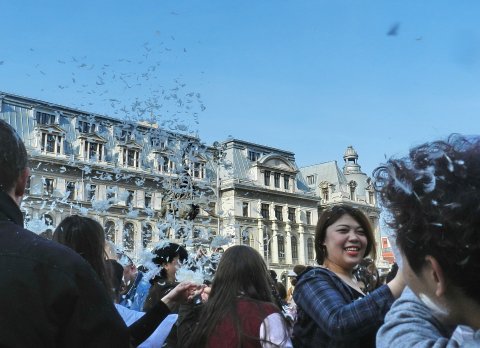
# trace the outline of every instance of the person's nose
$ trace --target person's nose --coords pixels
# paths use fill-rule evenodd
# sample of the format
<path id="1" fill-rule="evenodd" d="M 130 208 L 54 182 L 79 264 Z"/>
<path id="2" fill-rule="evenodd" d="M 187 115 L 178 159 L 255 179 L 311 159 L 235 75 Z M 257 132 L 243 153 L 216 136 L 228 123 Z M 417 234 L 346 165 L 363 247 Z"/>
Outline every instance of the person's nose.
<path id="1" fill-rule="evenodd" d="M 348 236 L 349 236 L 348 240 L 351 242 L 359 242 L 360 240 L 356 232 L 354 231 L 356 230 L 351 229 L 349 232 Z"/>

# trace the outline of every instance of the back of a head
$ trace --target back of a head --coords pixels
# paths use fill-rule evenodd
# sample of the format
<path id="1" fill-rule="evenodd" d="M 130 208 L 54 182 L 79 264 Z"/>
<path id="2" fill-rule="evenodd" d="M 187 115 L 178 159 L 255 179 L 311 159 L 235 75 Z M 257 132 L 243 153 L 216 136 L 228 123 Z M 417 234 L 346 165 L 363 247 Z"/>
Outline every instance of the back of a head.
<path id="1" fill-rule="evenodd" d="M 124 271 L 123 267 L 120 263 L 113 259 L 110 259 L 106 260 L 106 265 L 109 275 L 110 273 L 111 279 L 111 284 L 114 292 L 116 296 L 118 296 L 120 292 L 122 285 L 123 275 L 123 271 Z"/>
<path id="2" fill-rule="evenodd" d="M 272 280 L 276 282 L 277 280 L 278 275 L 277 275 L 276 271 L 272 270 L 269 270 L 270 275 L 272 279 Z"/>
<path id="3" fill-rule="evenodd" d="M 293 271 L 296 275 L 297 276 L 298 276 L 306 270 L 307 266 L 305 265 L 298 264 L 293 267 Z"/>
<path id="4" fill-rule="evenodd" d="M 399 159 L 391 159 L 385 164 L 374 171 L 376 189 L 380 194 L 380 200 L 389 213 L 390 227 L 396 231 L 396 242 L 406 257 L 412 270 L 418 273 L 424 264 L 426 254 L 436 258 L 448 279 L 464 291 L 466 295 L 480 303 L 480 235 L 478 227 L 480 223 L 480 137 L 465 137 L 458 135 L 452 135 L 445 141 L 438 141 L 421 145 L 412 149 L 407 157 Z"/>
<path id="5" fill-rule="evenodd" d="M 249 246 L 241 245 L 236 245 L 227 249 L 220 260 L 212 285 L 211 297 L 214 298 L 218 295 L 233 298 L 242 295 L 252 299 L 264 301 L 272 301 L 271 288 L 271 278 L 263 259 L 257 251 Z"/>
<path id="6" fill-rule="evenodd" d="M 13 128 L 9 124 L 0 119 L 0 191 L 8 192 L 13 188 L 14 184 L 21 174 L 23 170 L 27 167 L 28 158 L 24 143 Z"/>
<path id="7" fill-rule="evenodd" d="M 103 227 L 96 221 L 90 218 L 76 215 L 71 215 L 73 216 L 66 217 L 57 227 L 54 232 L 53 239 L 58 242 L 71 248 L 83 256 L 86 260 L 90 262 L 95 259 L 100 258 L 104 259 L 105 253 L 105 243 Z"/>
<path id="8" fill-rule="evenodd" d="M 72 215 L 62 220 L 55 230 L 53 236 L 53 240 L 69 247 L 82 256 L 92 267 L 108 288 L 110 283 L 108 273 L 105 266 L 105 236 L 103 228 L 98 222 L 90 218 L 76 215 Z"/>
<path id="9" fill-rule="evenodd" d="M 258 301 L 264 301 L 273 303 L 271 283 L 271 277 L 263 260 L 259 253 L 254 249 L 245 245 L 235 245 L 227 249 L 220 260 L 213 281 L 209 298 L 201 311 L 202 325 L 197 325 L 188 339 L 188 344 L 182 345 L 190 348 L 205 346 L 206 342 L 217 325 L 224 320 L 226 315 L 232 315 L 234 326 L 239 329 L 241 319 L 236 311 L 237 298 L 241 297 Z"/>

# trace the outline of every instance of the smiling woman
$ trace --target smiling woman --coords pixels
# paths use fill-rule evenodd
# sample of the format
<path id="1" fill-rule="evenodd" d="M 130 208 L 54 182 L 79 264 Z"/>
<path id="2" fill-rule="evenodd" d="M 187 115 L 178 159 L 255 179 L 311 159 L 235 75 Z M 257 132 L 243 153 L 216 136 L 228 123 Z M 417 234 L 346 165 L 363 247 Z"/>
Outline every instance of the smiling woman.
<path id="1" fill-rule="evenodd" d="M 337 205 L 324 211 L 320 217 L 316 229 L 315 241 L 316 261 L 323 267 L 311 268 L 300 275 L 293 296 L 298 309 L 298 320 L 294 327 L 293 333 L 294 347 L 375 347 L 375 335 L 394 299 L 398 298 L 404 287 L 403 277 L 399 275 L 389 283 L 367 294 L 362 292 L 353 274 L 355 267 L 368 255 L 375 259 L 375 243 L 372 228 L 367 217 L 358 209 L 343 205 Z"/>

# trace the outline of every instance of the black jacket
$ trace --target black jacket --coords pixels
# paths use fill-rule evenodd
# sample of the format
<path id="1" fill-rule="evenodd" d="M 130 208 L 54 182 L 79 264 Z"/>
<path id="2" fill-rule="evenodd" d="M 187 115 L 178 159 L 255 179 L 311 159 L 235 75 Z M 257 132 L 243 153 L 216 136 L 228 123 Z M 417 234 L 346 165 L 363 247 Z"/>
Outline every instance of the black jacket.
<path id="1" fill-rule="evenodd" d="M 18 207 L 10 196 L 0 190 L 0 347 L 129 347 L 129 337 L 127 329 L 115 308 L 110 297 L 92 269 L 84 259 L 69 248 L 43 238 L 23 228 L 23 217 Z"/>

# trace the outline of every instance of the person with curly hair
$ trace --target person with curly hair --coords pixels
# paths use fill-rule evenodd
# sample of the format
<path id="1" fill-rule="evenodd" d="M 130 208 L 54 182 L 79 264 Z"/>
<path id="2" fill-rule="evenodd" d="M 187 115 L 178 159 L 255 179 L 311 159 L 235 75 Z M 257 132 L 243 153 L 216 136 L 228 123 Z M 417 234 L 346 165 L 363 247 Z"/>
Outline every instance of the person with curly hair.
<path id="1" fill-rule="evenodd" d="M 409 155 L 403 158 L 392 158 L 374 171 L 375 184 L 382 204 L 388 211 L 388 224 L 394 232 L 395 242 L 401 254 L 399 266 L 409 288 L 393 306 L 377 336 L 377 347 L 437 347 L 480 346 L 480 150 L 480 136 L 469 137 L 453 134 L 447 139 L 425 143 L 410 150 Z"/>

